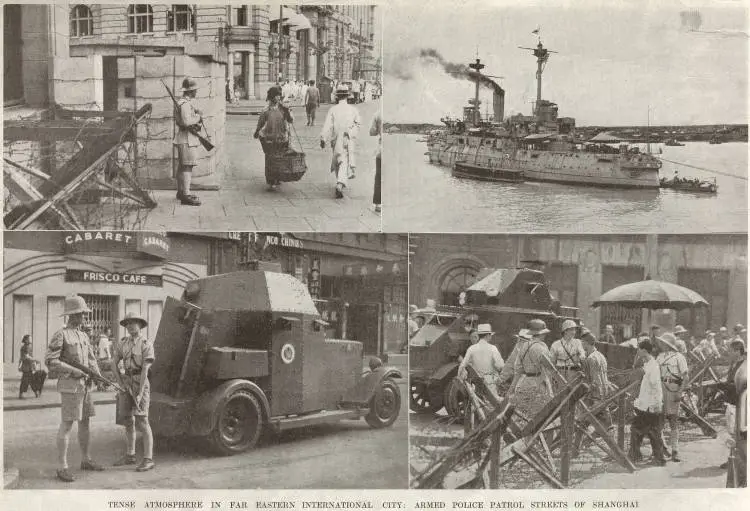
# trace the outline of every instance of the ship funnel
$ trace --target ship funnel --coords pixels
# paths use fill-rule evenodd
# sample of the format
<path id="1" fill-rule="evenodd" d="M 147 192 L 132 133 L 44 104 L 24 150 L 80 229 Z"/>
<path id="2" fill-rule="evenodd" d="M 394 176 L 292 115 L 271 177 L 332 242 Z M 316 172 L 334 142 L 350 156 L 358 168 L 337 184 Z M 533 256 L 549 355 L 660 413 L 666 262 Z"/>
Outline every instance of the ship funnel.
<path id="1" fill-rule="evenodd" d="M 505 91 L 499 87 L 495 87 L 493 94 L 493 115 L 495 123 L 502 123 L 504 119 L 504 101 Z"/>

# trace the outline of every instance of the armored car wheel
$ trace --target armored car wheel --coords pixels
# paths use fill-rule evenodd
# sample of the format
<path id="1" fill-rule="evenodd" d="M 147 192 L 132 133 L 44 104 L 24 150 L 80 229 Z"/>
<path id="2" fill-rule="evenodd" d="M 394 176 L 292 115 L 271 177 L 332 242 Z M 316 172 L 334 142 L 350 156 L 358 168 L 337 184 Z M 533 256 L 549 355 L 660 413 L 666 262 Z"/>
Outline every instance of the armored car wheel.
<path id="1" fill-rule="evenodd" d="M 219 455 L 233 455 L 249 450 L 257 444 L 263 429 L 263 421 L 261 407 L 256 397 L 246 390 L 241 389 L 232 393 L 223 405 L 218 408 L 216 422 L 213 430 L 207 438 L 209 446 L 213 452 Z"/>
<path id="2" fill-rule="evenodd" d="M 380 386 L 373 395 L 370 401 L 370 409 L 365 419 L 368 425 L 373 428 L 384 428 L 393 424 L 399 415 L 401 403 L 401 398 L 400 391 L 397 384 L 392 379 L 386 379 L 381 382 Z"/>
<path id="3" fill-rule="evenodd" d="M 455 376 L 449 383 L 445 390 L 444 399 L 443 399 L 447 413 L 454 418 L 462 418 L 464 414 L 465 403 L 468 397 L 461 381 Z"/>
<path id="4" fill-rule="evenodd" d="M 430 390 L 426 384 L 422 382 L 414 382 L 410 384 L 410 409 L 415 412 L 420 413 L 435 413 L 440 410 L 443 406 L 442 400 L 430 392 Z"/>

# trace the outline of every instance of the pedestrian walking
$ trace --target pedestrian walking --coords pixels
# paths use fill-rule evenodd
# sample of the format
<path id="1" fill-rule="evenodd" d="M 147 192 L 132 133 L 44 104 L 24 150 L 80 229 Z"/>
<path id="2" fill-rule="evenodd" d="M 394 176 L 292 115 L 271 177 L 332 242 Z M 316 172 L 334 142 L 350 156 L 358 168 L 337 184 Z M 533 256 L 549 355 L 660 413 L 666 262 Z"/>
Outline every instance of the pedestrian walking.
<path id="1" fill-rule="evenodd" d="M 355 144 L 361 122 L 358 110 L 346 102 L 350 90 L 344 84 L 336 89 L 337 104 L 329 109 L 320 136 L 320 146 L 323 150 L 329 142 L 332 150 L 331 172 L 335 174 L 336 180 L 335 195 L 337 199 L 343 198 L 343 190 L 346 186 L 346 180 L 354 178 L 356 169 Z"/>
<path id="2" fill-rule="evenodd" d="M 182 205 L 199 206 L 201 203 L 197 196 L 191 194 L 192 171 L 197 164 L 197 148 L 200 144 L 199 140 L 195 133 L 202 121 L 202 111 L 196 107 L 195 99 L 198 88 L 197 83 L 194 79 L 187 77 L 182 82 L 182 89 L 183 96 L 177 101 L 178 107 L 178 114 L 176 118 L 178 129 L 173 142 L 178 151 L 179 165 L 177 180 L 177 198 Z"/>
<path id="3" fill-rule="evenodd" d="M 581 371 L 581 362 L 586 356 L 580 339 L 575 337 L 578 326 L 575 321 L 569 319 L 564 321 L 561 328 L 562 332 L 562 338 L 554 342 L 550 348 L 550 360 L 567 382 Z"/>
<path id="4" fill-rule="evenodd" d="M 375 161 L 376 165 L 376 169 L 373 196 L 373 202 L 375 211 L 379 213 L 381 212 L 381 160 L 382 138 L 382 119 L 379 111 L 375 116 L 369 132 L 371 136 L 378 136 L 378 148 Z"/>
<path id="5" fill-rule="evenodd" d="M 283 96 L 281 88 L 272 85 L 267 92 L 267 106 L 260 114 L 254 135 L 254 138 L 260 141 L 265 157 L 265 174 L 266 182 L 270 191 L 274 190 L 280 183 L 275 174 L 271 156 L 282 154 L 289 150 L 289 126 L 293 121 L 293 117 L 289 108 L 282 103 Z"/>
<path id="6" fill-rule="evenodd" d="M 315 85 L 315 80 L 310 80 L 304 97 L 304 101 L 307 118 L 307 126 L 314 126 L 315 122 L 316 111 L 320 104 L 320 91 Z"/>
<path id="7" fill-rule="evenodd" d="M 19 391 L 19 399 L 24 399 L 23 393 L 27 392 L 32 383 L 35 366 L 32 354 L 32 349 L 31 336 L 27 334 L 23 336 L 21 343 L 18 371 L 22 373 Z M 34 391 L 35 396 L 38 397 L 37 391 Z"/>
<path id="8" fill-rule="evenodd" d="M 661 416 L 663 408 L 663 396 L 660 367 L 653 356 L 654 347 L 651 340 L 644 340 L 639 343 L 637 356 L 642 362 L 642 366 L 644 371 L 638 395 L 633 404 L 635 416 L 631 425 L 630 449 L 629 456 L 633 462 L 639 462 L 643 459 L 640 447 L 644 437 L 648 438 L 651 445 L 654 465 L 663 466 L 667 463 L 664 454 L 664 447 L 661 434 Z"/>
<path id="9" fill-rule="evenodd" d="M 97 346 L 96 347 L 97 359 L 100 370 L 104 373 L 109 373 L 111 365 L 112 353 L 111 329 L 107 328 L 99 334 Z M 108 385 L 98 382 L 97 383 L 97 390 L 104 391 L 108 389 Z"/>
<path id="10" fill-rule="evenodd" d="M 63 315 L 68 318 L 65 327 L 54 333 L 48 344 L 45 360 L 50 376 L 58 379 L 57 389 L 61 396 L 61 421 L 57 436 L 58 465 L 57 478 L 65 482 L 71 482 L 75 479 L 69 469 L 68 460 L 68 447 L 73 424 L 78 421 L 78 435 L 79 445 L 82 452 L 81 471 L 103 471 L 103 467 L 91 459 L 90 448 L 90 418 L 96 414 L 91 394 L 91 382 L 85 373 L 71 366 L 68 362 L 76 363 L 86 367 L 97 374 L 101 374 L 96 361 L 96 356 L 88 337 L 81 329 L 90 310 L 82 297 L 72 296 L 65 299 Z"/>
<path id="11" fill-rule="evenodd" d="M 500 353 L 496 346 L 489 343 L 494 334 L 490 324 L 479 324 L 476 331 L 478 340 L 468 348 L 458 368 L 458 375 L 460 379 L 465 380 L 468 378 L 467 367 L 472 367 L 477 374 L 482 380 L 487 388 L 496 395 L 498 392 L 499 377 L 504 365 L 504 362 Z"/>
<path id="12" fill-rule="evenodd" d="M 546 365 L 542 359 L 550 360 L 550 353 L 544 341 L 545 337 L 549 332 L 544 321 L 540 319 L 534 319 L 528 322 L 527 328 L 520 331 L 518 335 L 517 352 L 514 362 L 513 378 L 507 396 L 511 403 L 530 421 L 547 403 L 552 398 L 553 393 Z"/>
<path id="13" fill-rule="evenodd" d="M 144 454 L 141 463 L 134 469 L 139 472 L 151 470 L 155 467 L 153 459 L 153 435 L 148 419 L 150 400 L 150 386 L 148 376 L 149 370 L 154 361 L 154 346 L 140 331 L 148 325 L 146 320 L 130 312 L 120 323 L 129 333 L 117 343 L 113 354 L 112 367 L 119 385 L 128 392 L 118 392 L 116 403 L 116 423 L 126 427 L 126 454 L 115 462 L 114 466 L 134 465 L 136 461 L 136 429 L 142 434 Z M 117 369 L 119 361 L 123 362 L 123 375 Z"/>

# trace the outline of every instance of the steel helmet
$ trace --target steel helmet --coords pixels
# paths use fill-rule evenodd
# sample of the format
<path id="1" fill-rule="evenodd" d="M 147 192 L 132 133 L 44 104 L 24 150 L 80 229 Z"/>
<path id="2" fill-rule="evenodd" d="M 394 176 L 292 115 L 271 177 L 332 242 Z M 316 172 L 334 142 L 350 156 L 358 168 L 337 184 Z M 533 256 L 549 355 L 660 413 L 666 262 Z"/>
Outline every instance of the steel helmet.
<path id="1" fill-rule="evenodd" d="M 573 328 L 577 328 L 579 326 L 572 320 L 568 319 L 563 322 L 561 329 L 562 333 L 569 329 Z"/>
<path id="2" fill-rule="evenodd" d="M 64 311 L 60 316 L 65 316 L 80 313 L 91 312 L 83 298 L 77 295 L 73 295 L 65 298 L 64 305 Z"/>

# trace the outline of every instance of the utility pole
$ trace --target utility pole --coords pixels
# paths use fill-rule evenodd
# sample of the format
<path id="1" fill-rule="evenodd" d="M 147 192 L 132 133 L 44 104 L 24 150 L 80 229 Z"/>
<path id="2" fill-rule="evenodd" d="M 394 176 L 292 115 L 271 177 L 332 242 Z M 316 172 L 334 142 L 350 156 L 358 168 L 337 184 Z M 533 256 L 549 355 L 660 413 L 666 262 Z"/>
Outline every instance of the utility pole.
<path id="1" fill-rule="evenodd" d="M 362 65 L 363 60 L 362 55 L 362 27 L 363 21 L 360 17 L 359 24 L 359 29 L 358 52 L 358 64 L 357 79 L 361 79 L 363 74 L 362 69 Z"/>

